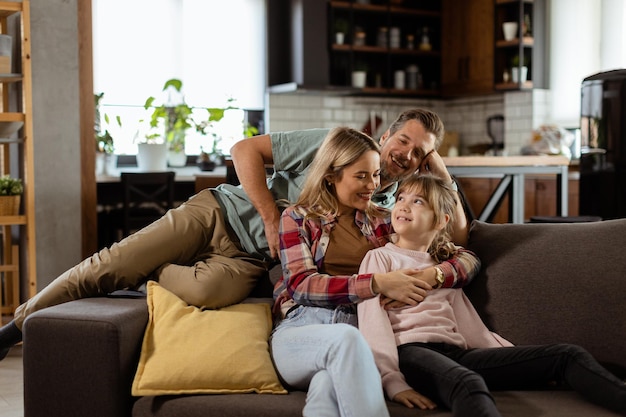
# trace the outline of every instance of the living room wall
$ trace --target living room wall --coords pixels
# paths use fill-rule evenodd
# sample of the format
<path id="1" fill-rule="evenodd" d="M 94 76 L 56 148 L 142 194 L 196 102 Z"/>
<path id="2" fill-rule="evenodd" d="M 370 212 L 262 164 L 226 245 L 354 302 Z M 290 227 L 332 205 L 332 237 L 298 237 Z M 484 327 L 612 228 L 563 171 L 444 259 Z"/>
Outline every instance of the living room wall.
<path id="1" fill-rule="evenodd" d="M 33 106 L 33 132 L 35 167 L 34 185 L 35 189 L 36 221 L 37 290 L 40 290 L 63 271 L 80 261 L 81 257 L 81 180 L 79 70 L 78 2 L 87 0 L 31 0 L 31 23 Z M 28 292 L 28 288 L 22 288 L 22 299 Z"/>

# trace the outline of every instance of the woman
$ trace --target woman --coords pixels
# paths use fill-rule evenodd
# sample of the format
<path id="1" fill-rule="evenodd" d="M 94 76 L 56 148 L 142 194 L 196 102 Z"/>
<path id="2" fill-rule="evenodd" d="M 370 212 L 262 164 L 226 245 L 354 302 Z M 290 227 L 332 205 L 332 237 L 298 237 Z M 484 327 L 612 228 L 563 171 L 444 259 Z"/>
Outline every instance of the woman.
<path id="1" fill-rule="evenodd" d="M 284 382 L 292 388 L 307 390 L 307 402 L 303 411 L 304 416 L 336 416 L 353 415 L 378 417 L 388 415 L 379 375 L 369 347 L 356 328 L 356 303 L 381 293 L 397 304 L 415 305 L 423 300 L 426 293 L 437 282 L 434 268 L 422 271 L 410 269 L 380 274 L 355 274 L 366 251 L 387 244 L 391 229 L 388 211 L 376 207 L 370 199 L 380 182 L 380 155 L 378 145 L 367 135 L 348 128 L 339 128 L 331 131 L 321 145 L 311 166 L 297 203 L 283 211 L 280 224 L 280 255 L 284 277 L 276 284 L 274 312 L 281 320 L 272 335 L 271 348 L 277 370 Z M 474 256 L 463 250 L 441 268 L 447 272 L 443 278 L 447 287 L 462 285 L 478 270 L 479 265 Z"/>
<path id="2" fill-rule="evenodd" d="M 599 365 L 589 353 L 580 347 L 566 344 L 512 347 L 511 343 L 488 330 L 461 289 L 436 289 L 419 305 L 385 311 L 377 297 L 358 304 L 358 317 L 361 331 L 371 348 L 381 375 L 384 389 L 388 397 L 411 408 L 417 406 L 423 409 L 435 407 L 434 400 L 452 410 L 454 416 L 500 416 L 488 387 L 514 389 L 540 388 L 554 381 L 568 385 L 593 402 L 619 412 L 626 413 L 626 385 Z M 400 268 L 428 268 L 452 256 L 458 249 L 450 240 L 449 224 L 453 219 L 456 201 L 453 191 L 440 179 L 432 176 L 415 176 L 404 181 L 399 187 L 391 218 L 395 234 L 394 242 L 366 253 L 359 272 L 381 273 Z"/>

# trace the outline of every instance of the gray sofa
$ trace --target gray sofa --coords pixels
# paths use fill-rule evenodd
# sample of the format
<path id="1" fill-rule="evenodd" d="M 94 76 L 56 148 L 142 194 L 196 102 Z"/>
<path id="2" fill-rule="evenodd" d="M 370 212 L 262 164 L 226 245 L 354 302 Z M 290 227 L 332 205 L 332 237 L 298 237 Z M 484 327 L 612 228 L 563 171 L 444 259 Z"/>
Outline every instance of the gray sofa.
<path id="1" fill-rule="evenodd" d="M 626 218 L 595 223 L 498 225 L 476 222 L 472 225 L 468 247 L 479 255 L 483 266 L 481 274 L 465 289 L 489 327 L 516 344 L 539 344 L 555 342 L 568 342 L 583 345 L 602 363 L 622 378 L 626 377 L 626 301 L 626 257 L 624 252 Z M 132 398 L 130 388 L 136 368 L 144 329 L 148 318 L 145 299 L 107 298 L 80 300 L 49 308 L 31 315 L 24 325 L 24 383 L 25 417 L 76 416 L 83 417 L 214 416 L 218 417 L 239 416 L 300 416 L 306 393 L 293 391 L 286 395 L 248 394 L 175 396 Z M 555 389 L 534 391 L 507 391 L 493 393 L 504 416 L 610 416 L 614 414 L 584 401 L 573 391 Z M 391 416 L 450 416 L 447 410 L 420 412 L 389 402 Z M 265 281 L 260 295 L 268 295 L 269 283 Z"/>

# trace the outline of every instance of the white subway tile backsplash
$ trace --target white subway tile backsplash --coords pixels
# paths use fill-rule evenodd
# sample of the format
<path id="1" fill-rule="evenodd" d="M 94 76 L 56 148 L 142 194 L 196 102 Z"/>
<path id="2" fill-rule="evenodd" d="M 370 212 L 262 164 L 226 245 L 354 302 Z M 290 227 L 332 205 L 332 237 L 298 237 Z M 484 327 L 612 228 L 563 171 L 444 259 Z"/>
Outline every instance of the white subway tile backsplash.
<path id="1" fill-rule="evenodd" d="M 467 146 L 491 141 L 487 133 L 486 118 L 496 114 L 503 114 L 505 118 L 505 149 L 509 155 L 519 154 L 521 148 L 529 143 L 532 131 L 548 119 L 547 111 L 550 101 L 550 92 L 546 90 L 534 90 L 499 93 L 480 97 L 473 97 L 450 100 L 422 100 L 370 97 L 332 96 L 297 94 L 270 94 L 268 98 L 267 121 L 268 131 L 275 131 L 323 127 L 348 126 L 360 129 L 372 115 L 378 115 L 383 119 L 382 126 L 373 136 L 380 136 L 399 113 L 409 108 L 420 107 L 428 108 L 438 113 L 444 122 L 447 131 L 455 131 L 459 133 L 462 152 L 467 152 Z"/>
<path id="2" fill-rule="evenodd" d="M 342 98 L 338 97 L 323 97 L 322 99 L 322 103 L 325 108 L 341 108 L 344 106 L 344 102 Z"/>
<path id="3" fill-rule="evenodd" d="M 334 119 L 334 111 L 331 109 L 323 108 L 320 112 L 320 120 L 327 121 L 333 121 Z"/>

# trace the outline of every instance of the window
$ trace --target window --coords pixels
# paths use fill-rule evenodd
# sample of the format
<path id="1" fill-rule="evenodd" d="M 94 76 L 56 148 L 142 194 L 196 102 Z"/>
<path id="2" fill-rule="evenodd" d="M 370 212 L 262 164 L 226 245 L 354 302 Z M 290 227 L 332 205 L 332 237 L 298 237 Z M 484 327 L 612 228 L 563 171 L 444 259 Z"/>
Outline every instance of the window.
<path id="1" fill-rule="evenodd" d="M 169 78 L 182 79 L 185 101 L 192 107 L 225 107 L 229 98 L 234 98 L 234 105 L 242 109 L 263 110 L 265 79 L 265 0 L 232 0 L 226 1 L 184 0 L 93 0 L 94 93 L 103 93 L 100 109 L 102 119 L 106 113 L 110 120 L 108 127 L 115 140 L 115 152 L 119 154 L 136 154 L 136 144 L 143 139 L 148 127 L 139 120 L 147 120 L 150 113 L 142 107 L 148 97 L 154 96 L 159 103 L 166 101 L 162 87 Z M 220 124 L 223 134 L 219 146 L 225 152 L 243 135 L 243 110 L 230 110 Z M 199 136 L 190 131 L 186 141 L 186 154 L 199 154 L 201 145 L 211 146 L 211 138 Z M 114 121 L 118 115 L 122 123 L 121 129 Z"/>
<path id="2" fill-rule="evenodd" d="M 552 92 L 551 116 L 554 123 L 569 127 L 578 126 L 580 121 L 581 83 L 584 78 L 599 72 L 621 68 L 626 68 L 626 11 L 626 6 L 622 0 L 551 0 L 549 29 L 551 39 L 550 52 L 550 85 Z"/>

